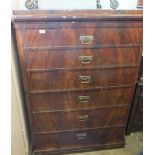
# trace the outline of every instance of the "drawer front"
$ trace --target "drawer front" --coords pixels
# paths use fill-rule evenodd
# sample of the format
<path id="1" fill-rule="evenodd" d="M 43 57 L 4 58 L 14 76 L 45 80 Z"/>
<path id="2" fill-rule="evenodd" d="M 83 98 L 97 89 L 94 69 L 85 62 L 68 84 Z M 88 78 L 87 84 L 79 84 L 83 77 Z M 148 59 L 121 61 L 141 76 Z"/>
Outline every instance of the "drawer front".
<path id="1" fill-rule="evenodd" d="M 40 28 L 42 29 L 26 29 L 24 32 L 24 46 L 27 47 L 39 47 L 68 46 L 77 46 L 98 45 L 104 45 L 111 44 L 115 45 L 124 44 L 137 44 L 141 43 L 142 34 L 142 30 L 143 29 L 134 27 L 130 28 L 120 27 L 122 28 L 104 28 L 100 27 L 96 28 L 91 28 L 87 27 L 89 28 L 72 28 L 52 29 L 46 29 Z"/>
<path id="2" fill-rule="evenodd" d="M 57 133 L 49 134 L 36 134 L 35 137 L 35 147 L 41 149 L 48 148 L 56 150 L 55 149 L 75 148 L 87 146 L 90 147 L 94 145 L 98 145 L 111 144 L 120 143 L 123 141 L 124 129 L 123 127 L 118 127 L 116 128 L 112 128 L 93 130 L 88 130 L 69 132 Z"/>
<path id="3" fill-rule="evenodd" d="M 58 110 L 69 110 L 74 109 L 93 108 L 105 107 L 109 106 L 126 105 L 131 103 L 131 99 L 134 91 L 134 88 L 129 88 L 125 87 L 127 88 L 121 88 L 109 89 L 103 90 L 105 89 L 92 90 L 82 91 L 54 93 L 53 93 L 31 94 L 30 96 L 31 108 L 33 112 L 41 111 Z"/>
<path id="4" fill-rule="evenodd" d="M 131 65 L 138 64 L 139 62 L 140 55 L 141 53 L 140 48 L 136 47 L 131 47 L 133 48 L 111 48 L 93 49 L 73 50 L 61 50 L 41 51 L 27 51 L 26 53 L 27 67 L 29 69 L 42 69 L 59 68 L 88 67 L 104 66 L 111 65 Z"/>
<path id="5" fill-rule="evenodd" d="M 33 113 L 33 120 L 34 128 L 35 132 L 56 131 L 76 129 L 81 129 L 90 128 L 101 127 L 110 126 L 121 125 L 125 125 L 126 123 L 129 111 L 129 107 L 127 106 L 128 107 L 123 107 L 111 108 L 95 110 L 85 110 L 79 111 L 65 112 L 45 113 Z"/>
<path id="6" fill-rule="evenodd" d="M 124 85 L 131 85 L 135 84 L 137 77 L 137 68 L 116 68 L 118 69 L 114 69 L 94 70 L 79 70 L 81 71 L 75 70 L 72 71 L 62 70 L 47 72 L 30 72 L 29 75 L 29 87 L 30 91 L 52 90 L 67 89 L 82 88 L 101 87 L 113 86 Z"/>

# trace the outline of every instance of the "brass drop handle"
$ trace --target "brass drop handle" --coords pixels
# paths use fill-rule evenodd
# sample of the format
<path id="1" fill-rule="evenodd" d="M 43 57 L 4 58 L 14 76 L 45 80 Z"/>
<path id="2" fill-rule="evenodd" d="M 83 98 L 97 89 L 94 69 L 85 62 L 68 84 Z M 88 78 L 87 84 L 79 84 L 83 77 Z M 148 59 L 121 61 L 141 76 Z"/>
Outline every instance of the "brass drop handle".
<path id="1" fill-rule="evenodd" d="M 92 78 L 91 79 L 91 75 L 86 75 L 88 76 L 79 76 L 79 78 L 80 82 L 84 84 L 85 83 L 90 83 Z"/>
<path id="2" fill-rule="evenodd" d="M 91 56 L 81 56 L 79 57 L 81 64 L 89 64 L 93 61 L 93 57 Z"/>
<path id="3" fill-rule="evenodd" d="M 94 36 L 93 35 L 89 35 L 87 36 L 80 36 L 81 45 L 82 44 L 92 44 L 93 40 L 94 40 Z"/>
<path id="4" fill-rule="evenodd" d="M 77 140 L 82 140 L 86 138 L 87 137 L 87 133 L 78 133 L 75 135 Z"/>
<path id="5" fill-rule="evenodd" d="M 83 103 L 87 103 L 89 101 L 90 97 L 91 96 L 78 96 L 78 102 Z"/>
<path id="6" fill-rule="evenodd" d="M 79 115 L 81 116 L 77 116 L 77 119 L 81 122 L 86 122 L 88 119 L 88 115 Z"/>

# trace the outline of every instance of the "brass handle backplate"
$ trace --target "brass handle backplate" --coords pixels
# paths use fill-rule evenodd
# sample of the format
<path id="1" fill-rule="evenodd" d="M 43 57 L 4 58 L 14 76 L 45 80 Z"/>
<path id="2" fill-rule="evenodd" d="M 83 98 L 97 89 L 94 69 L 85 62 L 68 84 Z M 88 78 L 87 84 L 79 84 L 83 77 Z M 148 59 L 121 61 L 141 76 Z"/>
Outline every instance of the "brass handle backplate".
<path id="1" fill-rule="evenodd" d="M 79 57 L 81 64 L 90 64 L 92 62 L 93 58 L 92 56 L 81 56 Z"/>
<path id="2" fill-rule="evenodd" d="M 81 83 L 90 83 L 91 81 L 91 75 L 87 75 L 89 76 L 79 76 L 79 79 Z"/>
<path id="3" fill-rule="evenodd" d="M 77 118 L 80 122 L 84 122 L 88 120 L 88 115 L 79 115 L 81 116 L 77 116 Z"/>
<path id="4" fill-rule="evenodd" d="M 94 40 L 94 36 L 93 35 L 89 35 L 87 36 L 80 36 L 81 45 L 82 44 L 92 44 L 93 40 Z"/>
<path id="5" fill-rule="evenodd" d="M 81 140 L 85 139 L 87 137 L 87 133 L 78 133 L 74 136 L 76 136 L 76 139 Z"/>
<path id="6" fill-rule="evenodd" d="M 89 101 L 90 97 L 91 96 L 78 96 L 78 101 L 81 103 L 87 103 Z"/>

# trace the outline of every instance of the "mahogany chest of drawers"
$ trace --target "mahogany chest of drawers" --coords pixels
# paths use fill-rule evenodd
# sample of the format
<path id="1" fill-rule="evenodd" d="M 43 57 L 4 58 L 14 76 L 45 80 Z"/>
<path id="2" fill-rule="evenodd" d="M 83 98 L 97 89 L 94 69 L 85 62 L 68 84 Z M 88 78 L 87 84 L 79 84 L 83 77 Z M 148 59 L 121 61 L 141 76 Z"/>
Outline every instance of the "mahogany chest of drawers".
<path id="1" fill-rule="evenodd" d="M 28 121 L 29 125 L 32 151 L 33 155 L 46 155 L 85 151 L 123 147 L 125 143 L 124 136 L 132 99 L 137 79 L 142 48 L 142 11 L 14 11 L 14 19 L 13 23 L 16 33 L 16 37 L 18 48 L 18 52 L 23 82 L 26 101 L 26 109 L 28 117 Z"/>

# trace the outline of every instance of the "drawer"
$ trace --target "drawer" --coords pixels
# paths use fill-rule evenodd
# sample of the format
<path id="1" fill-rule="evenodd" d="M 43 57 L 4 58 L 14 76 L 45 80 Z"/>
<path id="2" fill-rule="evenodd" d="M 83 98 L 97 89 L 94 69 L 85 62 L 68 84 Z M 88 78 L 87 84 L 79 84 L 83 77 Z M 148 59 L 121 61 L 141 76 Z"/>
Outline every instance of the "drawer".
<path id="1" fill-rule="evenodd" d="M 105 28 L 100 27 L 96 28 L 97 27 L 88 28 L 90 27 L 84 28 L 70 28 L 44 29 L 40 24 L 41 29 L 37 28 L 33 29 L 26 29 L 23 33 L 23 39 L 24 47 L 33 47 L 37 48 L 41 47 L 41 48 L 45 47 L 64 46 L 77 46 L 98 45 L 105 45 L 110 44 L 114 45 L 125 44 L 137 44 L 141 43 L 142 33 L 142 28 L 134 27 L 109 28 L 105 27 Z"/>
<path id="2" fill-rule="evenodd" d="M 126 87 L 124 88 L 104 89 L 95 89 L 83 91 L 62 92 L 54 93 L 48 93 L 30 94 L 30 96 L 31 110 L 34 112 L 40 111 L 68 110 L 74 109 L 95 108 L 113 106 L 122 105 L 126 105 L 131 103 L 131 99 L 134 91 L 134 88 L 133 87 L 129 88 L 130 87 Z"/>
<path id="3" fill-rule="evenodd" d="M 137 77 L 137 68 L 118 68 L 117 69 L 113 69 L 93 70 L 66 70 L 61 70 L 53 71 L 45 72 L 47 71 L 30 72 L 28 78 L 30 91 L 52 90 L 71 89 L 82 88 L 101 87 L 115 86 L 124 85 L 131 85 L 135 84 Z"/>
<path id="4" fill-rule="evenodd" d="M 27 68 L 30 69 L 41 69 L 60 68 L 64 68 L 89 67 L 106 66 L 110 65 L 108 66 L 114 65 L 112 66 L 123 65 L 132 65 L 139 64 L 139 58 L 141 53 L 140 48 L 136 47 L 131 47 L 133 48 L 112 48 L 92 49 L 72 50 L 59 50 L 39 51 L 26 51 L 26 58 Z"/>
<path id="5" fill-rule="evenodd" d="M 49 148 L 52 150 L 59 149 L 72 148 L 89 147 L 99 145 L 104 145 L 111 144 L 122 143 L 124 139 L 123 137 L 125 128 L 121 127 L 115 127 L 117 128 L 112 128 L 93 130 L 88 130 L 68 132 L 52 133 L 40 134 L 36 134 L 35 137 L 35 147 L 40 149 L 44 149 Z"/>
<path id="6" fill-rule="evenodd" d="M 34 130 L 36 132 L 56 131 L 78 129 L 92 128 L 109 126 L 124 125 L 125 125 L 128 117 L 129 110 L 129 106 L 126 106 L 124 107 L 110 108 L 94 110 L 71 111 L 69 112 L 64 111 L 62 112 L 57 112 L 49 113 L 51 112 L 41 113 L 33 113 L 33 117 L 32 115 Z"/>

